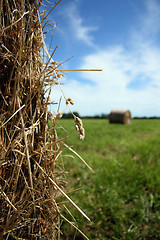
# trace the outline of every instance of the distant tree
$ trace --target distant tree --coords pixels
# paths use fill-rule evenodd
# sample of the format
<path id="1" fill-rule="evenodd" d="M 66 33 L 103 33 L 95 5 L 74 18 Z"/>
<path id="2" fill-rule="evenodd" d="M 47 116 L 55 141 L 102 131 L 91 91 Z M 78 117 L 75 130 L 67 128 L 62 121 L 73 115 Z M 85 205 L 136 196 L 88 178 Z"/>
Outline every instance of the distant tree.
<path id="1" fill-rule="evenodd" d="M 106 114 L 102 113 L 100 118 L 104 119 L 108 119 L 108 114 Z"/>
<path id="2" fill-rule="evenodd" d="M 72 113 L 68 112 L 70 113 L 64 113 L 63 115 L 63 119 L 73 119 L 73 117 Z M 80 117 L 79 113 L 77 112 L 73 112 L 74 115 L 78 117 Z"/>
<path id="3" fill-rule="evenodd" d="M 80 118 L 81 118 L 80 114 L 77 112 L 73 112 L 74 115 Z"/>

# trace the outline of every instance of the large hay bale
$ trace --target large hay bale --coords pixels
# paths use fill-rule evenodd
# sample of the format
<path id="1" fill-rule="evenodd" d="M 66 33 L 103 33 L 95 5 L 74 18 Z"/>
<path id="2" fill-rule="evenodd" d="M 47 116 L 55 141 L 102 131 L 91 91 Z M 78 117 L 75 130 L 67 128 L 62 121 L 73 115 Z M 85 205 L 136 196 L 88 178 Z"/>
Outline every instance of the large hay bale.
<path id="1" fill-rule="evenodd" d="M 62 173 L 64 173 L 63 166 L 60 162 L 61 154 L 61 150 L 63 143 L 58 141 L 55 129 L 50 134 L 47 123 L 48 115 L 47 107 L 49 103 L 49 98 L 44 98 L 45 87 L 56 84 L 57 79 L 56 70 L 57 66 L 43 63 L 41 53 L 43 43 L 42 20 L 40 23 L 38 12 L 38 0 L 1 0 L 0 3 L 0 239 L 31 239 L 57 239 L 60 233 L 59 226 L 59 208 L 55 200 L 60 195 L 57 188 L 63 188 L 64 184 Z M 51 81 L 49 78 L 52 68 L 54 73 Z M 55 127 L 55 120 L 52 127 Z M 55 1 L 56 4 L 61 1 Z"/>
<path id="2" fill-rule="evenodd" d="M 117 123 L 126 124 L 130 124 L 131 122 L 131 112 L 128 110 L 112 110 L 110 114 L 109 115 L 109 122 L 112 123 Z"/>

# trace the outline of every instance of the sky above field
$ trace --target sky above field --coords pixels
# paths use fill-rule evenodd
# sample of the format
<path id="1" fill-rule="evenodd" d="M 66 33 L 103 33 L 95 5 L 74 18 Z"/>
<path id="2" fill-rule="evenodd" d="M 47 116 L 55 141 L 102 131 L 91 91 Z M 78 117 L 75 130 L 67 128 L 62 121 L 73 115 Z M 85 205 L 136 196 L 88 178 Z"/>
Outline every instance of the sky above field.
<path id="1" fill-rule="evenodd" d="M 62 2 L 50 15 L 48 19 L 54 23 L 55 29 L 48 27 L 45 34 L 45 39 L 48 49 L 50 45 L 52 35 L 51 53 L 58 44 L 58 47 L 53 57 L 55 61 L 64 62 L 62 69 L 102 69 L 102 72 L 66 72 L 66 77 L 61 79 L 62 87 L 66 97 L 71 97 L 75 103 L 71 108 L 72 111 L 77 111 L 81 116 L 101 114 L 103 113 L 107 114 L 113 109 L 129 109 L 133 116 L 160 116 L 160 0 L 67 0 Z M 51 98 L 57 101 L 62 94 L 55 85 L 52 92 Z M 61 101 L 60 111 L 68 112 Z M 45 1 L 47 7 L 43 6 L 48 11 L 51 9 Z M 53 112 L 58 110 L 54 107 Z"/>

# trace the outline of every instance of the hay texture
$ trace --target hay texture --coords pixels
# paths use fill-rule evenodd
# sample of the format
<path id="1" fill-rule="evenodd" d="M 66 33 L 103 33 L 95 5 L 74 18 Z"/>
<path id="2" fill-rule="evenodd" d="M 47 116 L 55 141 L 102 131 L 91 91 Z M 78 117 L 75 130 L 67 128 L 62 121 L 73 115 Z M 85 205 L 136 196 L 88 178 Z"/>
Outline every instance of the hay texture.
<path id="1" fill-rule="evenodd" d="M 130 124 L 132 119 L 131 116 L 131 112 L 128 110 L 112 110 L 110 114 L 109 115 L 109 122 L 112 123 L 117 123 L 126 124 Z"/>
<path id="2" fill-rule="evenodd" d="M 57 67 L 57 63 L 48 61 L 44 66 L 41 51 L 43 44 L 43 34 L 42 34 L 45 17 L 43 16 L 39 21 L 38 8 L 41 5 L 35 0 L 1 0 L 0 3 L 0 239 L 58 239 L 60 235 L 59 224 L 59 208 L 55 200 L 61 195 L 64 195 L 62 190 L 65 184 L 62 174 L 64 172 L 61 160 L 61 149 L 63 145 L 63 141 L 59 141 L 55 129 L 55 117 L 53 117 L 53 124 L 52 135 L 48 128 L 48 114 L 47 106 L 50 104 L 49 99 L 50 89 L 53 84 L 58 84 L 58 78 L 62 76 L 56 72 Z M 46 88 L 48 88 L 48 98 L 44 97 Z M 56 1 L 55 6 L 60 2 Z"/>

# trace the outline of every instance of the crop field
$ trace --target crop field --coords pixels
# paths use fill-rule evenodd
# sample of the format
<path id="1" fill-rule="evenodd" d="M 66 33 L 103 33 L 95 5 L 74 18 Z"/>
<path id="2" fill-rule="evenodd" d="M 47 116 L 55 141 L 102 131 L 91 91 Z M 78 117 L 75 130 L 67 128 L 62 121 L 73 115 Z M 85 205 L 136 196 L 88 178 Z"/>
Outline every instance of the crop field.
<path id="1" fill-rule="evenodd" d="M 82 209 L 91 220 L 91 222 L 87 221 L 74 207 L 66 203 L 67 211 L 64 207 L 64 214 L 70 222 L 75 222 L 79 229 L 91 240 L 95 239 L 100 240 L 111 239 L 115 240 L 122 239 L 133 240 L 160 239 L 160 120 L 133 120 L 131 125 L 109 124 L 108 120 L 93 120 L 84 119 L 83 123 L 86 133 L 86 137 L 84 141 L 79 140 L 77 133 L 74 128 L 74 120 L 60 120 L 57 126 L 57 130 L 59 137 L 69 136 L 65 143 L 71 146 L 86 161 L 96 173 L 92 173 L 81 160 L 67 149 L 63 151 L 63 159 L 65 167 L 67 185 L 69 197 Z M 85 239 L 81 234 L 67 223 L 63 223 L 62 229 L 65 233 L 64 239 Z M 75 189 L 80 190 L 70 192 Z M 59 126 L 63 126 L 64 130 Z"/>

